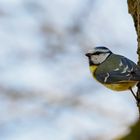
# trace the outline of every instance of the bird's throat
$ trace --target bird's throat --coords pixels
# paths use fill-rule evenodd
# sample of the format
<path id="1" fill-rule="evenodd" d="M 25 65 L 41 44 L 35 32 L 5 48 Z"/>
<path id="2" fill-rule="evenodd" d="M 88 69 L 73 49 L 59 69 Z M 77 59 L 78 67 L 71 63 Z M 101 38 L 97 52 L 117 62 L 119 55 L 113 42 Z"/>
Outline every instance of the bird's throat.
<path id="1" fill-rule="evenodd" d="M 90 71 L 94 77 L 94 74 L 97 68 L 97 65 L 90 65 Z"/>

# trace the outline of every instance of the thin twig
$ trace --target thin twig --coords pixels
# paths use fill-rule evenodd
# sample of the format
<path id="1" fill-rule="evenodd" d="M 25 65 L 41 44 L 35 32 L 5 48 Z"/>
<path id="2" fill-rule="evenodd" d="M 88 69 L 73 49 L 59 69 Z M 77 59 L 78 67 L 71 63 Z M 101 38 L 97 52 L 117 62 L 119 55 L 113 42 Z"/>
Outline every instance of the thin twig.
<path id="1" fill-rule="evenodd" d="M 134 92 L 133 92 L 132 88 L 129 88 L 133 96 L 138 103 L 138 99 Z"/>

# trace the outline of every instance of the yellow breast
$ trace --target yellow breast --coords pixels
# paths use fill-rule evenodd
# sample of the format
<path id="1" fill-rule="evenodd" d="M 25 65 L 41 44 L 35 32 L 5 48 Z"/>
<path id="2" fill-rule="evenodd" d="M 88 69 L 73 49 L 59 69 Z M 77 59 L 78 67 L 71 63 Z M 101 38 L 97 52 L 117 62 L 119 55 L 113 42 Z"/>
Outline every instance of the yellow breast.
<path id="1" fill-rule="evenodd" d="M 137 82 L 135 81 L 128 81 L 130 82 L 127 81 L 125 82 L 123 82 L 115 84 L 108 84 L 100 83 L 102 84 L 108 88 L 112 90 L 118 91 L 122 91 L 127 90 L 130 88 L 131 88 L 137 84 Z M 97 68 L 97 66 L 96 65 L 92 65 L 91 67 L 90 65 L 90 70 L 92 74 L 95 79 L 96 81 L 97 79 L 95 78 L 95 74 L 94 74 Z"/>
<path id="2" fill-rule="evenodd" d="M 90 71 L 95 79 L 96 79 L 94 74 L 97 68 L 97 66 L 96 65 L 92 65 L 91 67 L 90 65 Z"/>
<path id="3" fill-rule="evenodd" d="M 123 91 L 128 90 L 134 86 L 135 86 L 137 82 L 122 82 L 124 83 L 114 84 L 105 84 L 103 85 L 112 90 L 119 91 Z"/>

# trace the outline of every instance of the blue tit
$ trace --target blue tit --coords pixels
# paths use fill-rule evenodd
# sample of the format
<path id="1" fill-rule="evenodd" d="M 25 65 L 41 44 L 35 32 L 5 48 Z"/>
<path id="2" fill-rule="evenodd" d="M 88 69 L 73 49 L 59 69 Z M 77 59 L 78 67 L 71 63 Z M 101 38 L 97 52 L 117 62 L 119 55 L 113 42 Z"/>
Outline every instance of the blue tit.
<path id="1" fill-rule="evenodd" d="M 116 54 L 115 54 L 112 52 L 107 48 L 103 46 L 98 46 L 100 47 L 96 47 L 91 50 L 88 51 L 85 55 L 88 57 L 90 70 L 93 76 L 96 80 L 97 81 L 102 84 L 106 87 L 112 90 L 119 91 L 131 90 L 136 99 L 136 96 L 132 90 L 132 87 L 136 85 L 140 80 L 140 67 L 134 63 L 134 62 L 123 56 Z"/>

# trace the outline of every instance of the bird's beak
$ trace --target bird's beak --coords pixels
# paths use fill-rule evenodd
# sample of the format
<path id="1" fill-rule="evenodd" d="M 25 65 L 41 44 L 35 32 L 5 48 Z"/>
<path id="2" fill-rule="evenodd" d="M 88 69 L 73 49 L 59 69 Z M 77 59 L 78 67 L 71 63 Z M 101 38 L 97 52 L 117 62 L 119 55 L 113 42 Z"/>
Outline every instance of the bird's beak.
<path id="1" fill-rule="evenodd" d="M 85 56 L 90 57 L 92 55 L 90 53 L 86 53 Z"/>

